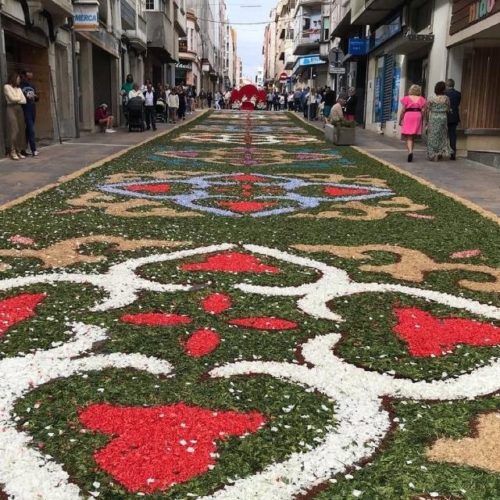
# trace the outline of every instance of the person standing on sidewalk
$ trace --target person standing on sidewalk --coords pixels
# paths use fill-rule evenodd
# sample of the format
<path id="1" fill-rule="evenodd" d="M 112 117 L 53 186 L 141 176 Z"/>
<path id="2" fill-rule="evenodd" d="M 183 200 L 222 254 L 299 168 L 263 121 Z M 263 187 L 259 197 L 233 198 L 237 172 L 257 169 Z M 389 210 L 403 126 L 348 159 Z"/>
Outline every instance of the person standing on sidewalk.
<path id="1" fill-rule="evenodd" d="M 413 162 L 413 155 L 415 138 L 422 134 L 423 120 L 423 114 L 426 103 L 426 99 L 421 96 L 422 91 L 420 85 L 412 85 L 409 90 L 409 94 L 401 99 L 402 108 L 399 121 L 399 125 L 402 127 L 401 132 L 402 135 L 406 140 L 408 152 L 408 162 Z"/>
<path id="2" fill-rule="evenodd" d="M 24 70 L 20 72 L 21 80 L 20 87 L 22 90 L 26 100 L 26 104 L 22 105 L 24 115 L 26 140 L 30 147 L 31 153 L 35 157 L 39 155 L 36 146 L 35 131 L 36 109 L 36 103 L 38 100 L 38 95 L 35 87 L 32 81 L 33 77 L 33 72 Z M 26 151 L 22 151 L 22 155 L 26 155 Z"/>
<path id="3" fill-rule="evenodd" d="M 126 121 L 126 125 L 128 125 L 128 115 L 127 106 L 129 97 L 129 93 L 133 90 L 134 86 L 133 76 L 130 74 L 128 74 L 125 81 L 122 86 L 120 92 L 122 99 L 122 108 L 124 116 Z"/>
<path id="4" fill-rule="evenodd" d="M 146 88 L 144 93 L 145 107 L 145 116 L 146 126 L 147 130 L 153 129 L 153 131 L 156 131 L 156 110 L 157 96 L 150 82 Z"/>
<path id="5" fill-rule="evenodd" d="M 449 98 L 450 104 L 450 110 L 448 114 L 448 134 L 451 148 L 453 152 L 450 158 L 452 160 L 456 160 L 457 142 L 457 129 L 460 119 L 459 109 L 461 102 L 461 93 L 455 89 L 455 81 L 451 78 L 446 81 L 446 89 L 445 95 Z"/>
<path id="6" fill-rule="evenodd" d="M 3 86 L 4 96 L 7 104 L 7 108 L 6 112 L 8 137 L 7 138 L 7 146 L 10 151 L 10 157 L 14 160 L 24 159 L 25 157 L 22 153 L 26 148 L 25 128 L 24 115 L 22 105 L 26 104 L 26 99 L 20 86 L 21 80 L 19 74 L 15 73 L 10 76 L 7 84 Z"/>
<path id="7" fill-rule="evenodd" d="M 348 121 L 355 121 L 356 110 L 357 106 L 357 101 L 356 90 L 354 87 L 350 87 L 348 92 L 348 96 L 345 108 L 345 119 Z"/>
<path id="8" fill-rule="evenodd" d="M 183 87 L 181 85 L 178 90 L 178 100 L 179 102 L 178 109 L 177 113 L 179 120 L 185 120 L 187 105 L 187 97 Z"/>
<path id="9" fill-rule="evenodd" d="M 168 105 L 169 119 L 170 123 L 176 123 L 177 121 L 177 111 L 179 107 L 179 98 L 177 94 L 177 92 L 175 88 L 173 88 L 170 93 L 168 97 Z"/>

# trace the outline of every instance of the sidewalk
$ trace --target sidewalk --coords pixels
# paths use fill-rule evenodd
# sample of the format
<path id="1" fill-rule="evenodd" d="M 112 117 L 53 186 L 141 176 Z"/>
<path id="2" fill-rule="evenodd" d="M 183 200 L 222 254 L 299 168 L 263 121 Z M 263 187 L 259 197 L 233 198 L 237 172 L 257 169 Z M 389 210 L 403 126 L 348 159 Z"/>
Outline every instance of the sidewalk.
<path id="1" fill-rule="evenodd" d="M 500 170 L 489 166 L 462 158 L 455 161 L 449 161 L 431 162 L 427 160 L 425 146 L 421 144 L 416 145 L 413 163 L 408 163 L 405 143 L 395 138 L 388 137 L 357 127 L 356 132 L 356 146 L 379 159 L 390 163 L 408 172 L 426 180 L 436 186 L 466 199 L 500 216 Z M 311 125 L 323 130 L 322 122 L 306 122 Z"/>
<path id="2" fill-rule="evenodd" d="M 186 124 L 203 114 L 204 110 L 200 110 L 191 115 L 185 121 L 175 125 L 158 123 L 156 132 L 149 131 L 129 133 L 127 129 L 119 128 L 115 134 L 99 133 L 86 135 L 76 139 L 70 139 L 61 144 L 57 143 L 40 149 L 40 155 L 36 158 L 29 156 L 24 160 L 14 161 L 9 158 L 0 158 L 0 205 L 1 205 L 55 182 L 62 177 L 77 171 L 85 167 L 147 140 L 161 135 L 167 131 Z"/>

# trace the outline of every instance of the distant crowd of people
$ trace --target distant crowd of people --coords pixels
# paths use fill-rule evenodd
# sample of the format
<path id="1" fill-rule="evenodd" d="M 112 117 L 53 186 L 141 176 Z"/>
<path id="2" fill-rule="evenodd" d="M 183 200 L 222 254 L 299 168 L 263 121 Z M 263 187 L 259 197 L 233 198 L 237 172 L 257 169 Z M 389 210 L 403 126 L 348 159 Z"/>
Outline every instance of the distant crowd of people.
<path id="1" fill-rule="evenodd" d="M 133 81 L 133 77 L 130 73 L 121 87 L 122 107 L 127 126 L 129 126 L 131 121 L 142 120 L 145 124 L 146 130 L 155 129 L 158 122 L 175 124 L 179 121 L 185 120 L 186 116 L 194 112 L 198 108 L 202 109 L 206 108 L 227 109 L 231 108 L 231 90 L 224 92 L 218 90 L 215 94 L 210 91 L 206 92 L 202 89 L 198 94 L 194 86 L 183 84 L 171 87 L 169 85 L 157 84 L 155 88 L 150 80 L 146 80 L 143 85 Z M 110 113 L 107 103 L 102 103 L 95 111 L 95 123 L 108 133 L 113 133 L 114 118 Z M 143 114 L 143 118 L 136 118 L 135 114 L 138 109 Z"/>
<path id="2" fill-rule="evenodd" d="M 29 155 L 35 157 L 39 155 L 36 145 L 35 136 L 36 102 L 40 99 L 33 81 L 33 72 L 24 70 L 20 72 L 11 74 L 3 89 L 7 107 L 6 111 L 7 129 L 7 147 L 10 152 L 11 159 L 16 160 L 24 159 Z M 27 152 L 28 143 L 31 151 Z"/>
<path id="3" fill-rule="evenodd" d="M 342 120 L 355 121 L 357 102 L 356 89 L 350 88 L 346 94 L 339 94 L 337 97 L 334 91 L 329 87 L 325 87 L 318 89 L 308 87 L 296 89 L 288 92 L 271 91 L 267 93 L 267 104 L 266 109 L 269 111 L 287 110 L 302 113 L 306 119 L 313 121 L 321 120 L 327 122 Z M 335 112 L 332 117 L 332 111 L 335 107 Z M 336 108 L 336 104 L 340 104 Z"/>

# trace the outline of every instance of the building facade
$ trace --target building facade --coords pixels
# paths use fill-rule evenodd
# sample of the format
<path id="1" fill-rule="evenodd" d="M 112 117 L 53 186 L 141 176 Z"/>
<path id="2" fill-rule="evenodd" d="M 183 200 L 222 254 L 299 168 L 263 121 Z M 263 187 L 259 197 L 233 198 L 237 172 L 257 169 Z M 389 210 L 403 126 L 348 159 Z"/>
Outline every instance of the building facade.
<path id="1" fill-rule="evenodd" d="M 224 86 L 224 76 L 232 86 L 240 80 L 241 65 L 237 55 L 237 38 L 235 30 L 228 25 L 226 1 L 203 2 L 191 0 L 20 0 L 0 0 L 0 90 L 11 73 L 30 69 L 34 74 L 34 83 L 39 93 L 37 120 L 37 139 L 43 143 L 77 136 L 81 133 L 95 132 L 94 111 L 99 104 L 107 103 L 118 124 L 122 121 L 120 88 L 127 74 L 132 74 L 134 81 L 142 83 L 148 78 L 155 84 L 161 83 L 173 85 L 182 81 L 201 89 L 216 91 Z M 0 98 L 0 151 L 5 152 L 5 101 L 2 94 Z"/>
<path id="2" fill-rule="evenodd" d="M 201 92 L 202 70 L 202 60 L 200 56 L 202 49 L 200 26 L 196 15 L 194 9 L 187 9 L 187 37 L 179 39 L 179 61 L 176 65 L 176 84 L 180 84 L 184 83 L 195 88 L 197 93 Z"/>
<path id="3" fill-rule="evenodd" d="M 0 1 L 0 81 L 2 88 L 10 74 L 26 69 L 34 72 L 34 81 L 39 93 L 38 135 L 40 140 L 51 141 L 61 136 L 70 137 L 75 135 L 77 127 L 75 109 L 75 89 L 72 84 L 75 71 L 74 56 L 76 46 L 72 26 L 68 21 L 73 15 L 73 4 L 68 0 L 49 0 L 37 2 L 19 2 L 15 0 Z M 2 94 L 0 108 L 0 148 L 5 152 L 5 101 Z"/>

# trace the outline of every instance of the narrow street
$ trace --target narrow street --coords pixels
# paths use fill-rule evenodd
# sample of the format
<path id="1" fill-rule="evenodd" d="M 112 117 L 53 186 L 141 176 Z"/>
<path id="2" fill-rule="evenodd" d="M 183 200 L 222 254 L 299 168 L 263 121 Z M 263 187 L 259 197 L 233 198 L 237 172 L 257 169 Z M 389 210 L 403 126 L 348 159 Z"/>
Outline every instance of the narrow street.
<path id="1" fill-rule="evenodd" d="M 359 148 L 336 146 L 324 140 L 323 131 L 309 126 L 294 113 L 228 110 L 199 113 L 173 130 L 159 129 L 157 135 L 118 133 L 102 144 L 98 136 L 42 149 L 42 156 L 15 163 L 19 171 L 0 192 L 7 204 L 0 208 L 0 483 L 7 498 L 73 500 L 82 498 L 131 499 L 139 496 L 170 499 L 288 500 L 299 497 L 326 499 L 367 498 L 494 498 L 497 493 L 497 460 L 500 323 L 499 226 L 492 186 L 481 186 L 479 180 L 467 193 L 458 181 L 442 179 L 419 157 L 410 171 L 428 179 L 421 181 L 386 163 L 402 156 L 396 144 L 359 130 Z M 453 164 L 467 175 L 468 161 Z M 69 151 L 78 152 L 72 162 L 65 162 Z M 496 173 L 485 169 L 492 184 Z M 0 162 L 8 170 L 15 162 Z M 448 190 L 446 195 L 428 182 Z"/>

